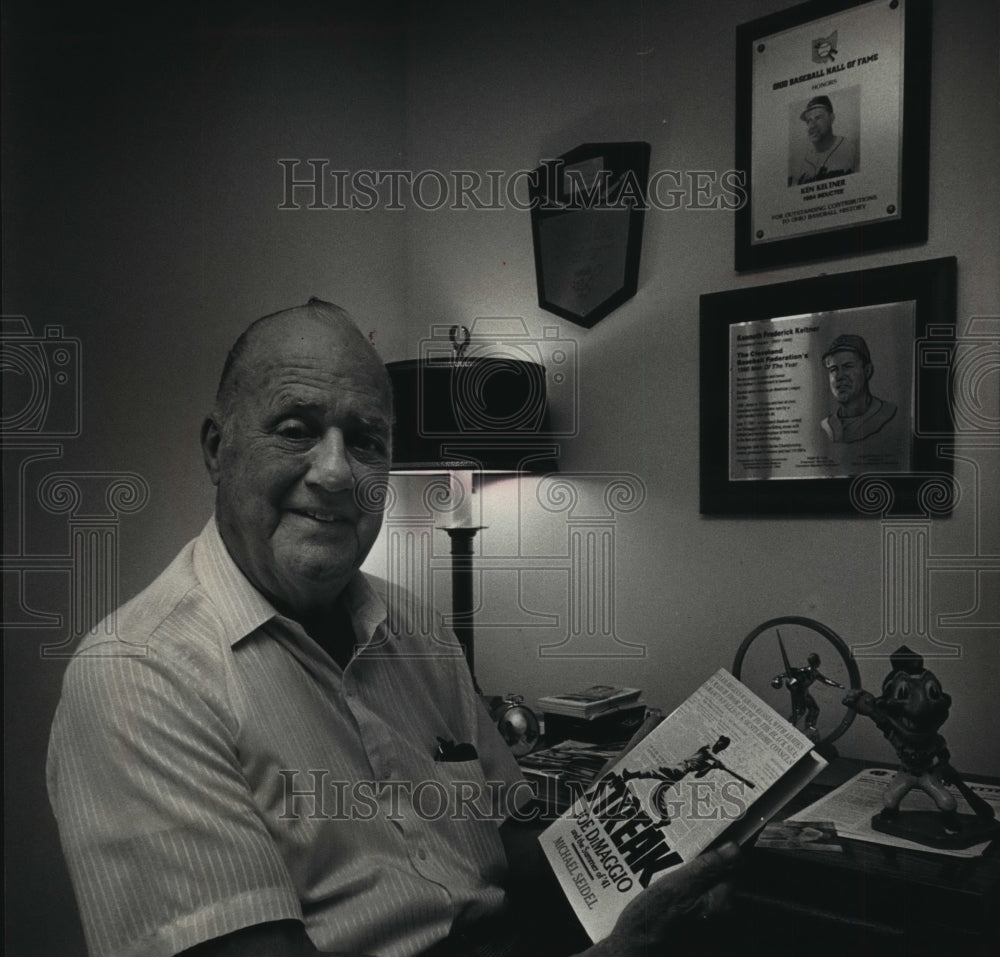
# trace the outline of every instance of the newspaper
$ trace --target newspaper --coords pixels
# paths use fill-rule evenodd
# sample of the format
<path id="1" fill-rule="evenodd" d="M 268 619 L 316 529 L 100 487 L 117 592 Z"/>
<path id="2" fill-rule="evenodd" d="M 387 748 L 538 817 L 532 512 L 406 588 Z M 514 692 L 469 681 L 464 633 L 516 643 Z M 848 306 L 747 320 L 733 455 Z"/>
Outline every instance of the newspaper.
<path id="1" fill-rule="evenodd" d="M 725 833 L 725 839 L 745 841 L 827 764 L 812 751 L 813 743 L 722 668 L 621 759 L 540 836 L 541 844 L 562 888 L 586 932 L 594 942 L 608 935 L 626 904 L 653 881 L 691 860 Z"/>
<path id="2" fill-rule="evenodd" d="M 789 821 L 802 821 L 820 818 L 834 822 L 839 837 L 956 857 L 969 858 L 980 856 L 988 846 L 990 841 L 959 849 L 948 849 L 928 846 L 874 830 L 870 824 L 872 816 L 883 809 L 883 793 L 896 774 L 895 770 L 883 768 L 868 768 L 805 809 L 789 817 Z M 914 790 L 905 795 L 900 810 L 935 810 L 936 806 L 929 796 L 918 790 Z M 969 782 L 968 786 L 1000 814 L 1000 786 Z M 952 787 L 960 809 L 966 800 Z"/>

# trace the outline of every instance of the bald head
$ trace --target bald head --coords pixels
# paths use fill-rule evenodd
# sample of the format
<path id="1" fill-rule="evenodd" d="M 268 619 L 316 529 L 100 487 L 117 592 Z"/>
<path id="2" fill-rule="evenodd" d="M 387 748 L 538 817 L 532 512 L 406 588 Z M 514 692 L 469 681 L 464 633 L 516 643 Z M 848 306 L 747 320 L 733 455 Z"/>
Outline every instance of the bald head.
<path id="1" fill-rule="evenodd" d="M 387 371 L 376 352 L 342 308 L 312 299 L 308 304 L 267 316 L 253 323 L 233 346 L 221 378 L 215 411 L 202 424 L 202 448 L 209 475 L 216 488 L 216 520 L 223 542 L 242 573 L 283 613 L 293 616 L 307 628 L 328 618 L 339 594 L 358 570 L 378 534 L 383 516 L 371 493 L 387 476 L 391 454 L 392 391 Z"/>
<path id="2" fill-rule="evenodd" d="M 313 297 L 306 304 L 279 311 L 262 317 L 251 323 L 235 341 L 226 358 L 218 384 L 215 401 L 216 414 L 224 418 L 228 413 L 236 396 L 248 385 L 248 370 L 252 369 L 261 353 L 266 353 L 291 336 L 299 335 L 311 325 L 323 326 L 331 333 L 334 346 L 347 357 L 353 358 L 360 367 L 370 368 L 375 375 L 381 379 L 387 395 L 391 398 L 391 384 L 388 373 L 376 351 L 346 310 L 339 306 Z"/>

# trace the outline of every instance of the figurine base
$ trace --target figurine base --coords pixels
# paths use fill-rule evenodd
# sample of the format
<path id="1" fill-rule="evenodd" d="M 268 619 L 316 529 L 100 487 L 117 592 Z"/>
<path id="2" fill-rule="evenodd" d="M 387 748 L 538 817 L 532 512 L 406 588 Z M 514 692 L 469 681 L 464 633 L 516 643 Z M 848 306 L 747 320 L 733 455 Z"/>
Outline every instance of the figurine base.
<path id="1" fill-rule="evenodd" d="M 968 814 L 959 814 L 949 820 L 949 826 L 945 826 L 944 815 L 939 811 L 905 811 L 893 813 L 882 811 L 872 817 L 871 824 L 874 830 L 931 847 L 946 849 L 963 849 L 992 839 L 1000 834 L 1000 821 Z"/>

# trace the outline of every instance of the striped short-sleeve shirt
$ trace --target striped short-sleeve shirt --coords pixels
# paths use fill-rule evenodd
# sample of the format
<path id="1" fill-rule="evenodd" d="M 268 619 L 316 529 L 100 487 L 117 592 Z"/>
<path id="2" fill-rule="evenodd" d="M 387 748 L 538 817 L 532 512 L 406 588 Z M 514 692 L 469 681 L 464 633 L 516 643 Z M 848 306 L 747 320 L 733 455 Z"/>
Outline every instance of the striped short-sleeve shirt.
<path id="1" fill-rule="evenodd" d="M 154 583 L 85 639 L 68 667 L 50 741 L 47 783 L 92 955 L 168 955 L 250 924 L 289 918 L 302 920 L 317 948 L 412 956 L 447 935 L 454 922 L 489 916 L 502 908 L 505 860 L 497 826 L 527 795 L 526 784 L 474 692 L 460 649 L 433 614 L 409 596 L 386 605 L 378 581 L 358 574 L 346 592 L 359 649 L 343 671 L 296 623 L 281 616 L 240 572 L 225 549 L 213 520 Z M 473 746 L 475 757 L 459 761 L 436 761 L 440 740 Z"/>

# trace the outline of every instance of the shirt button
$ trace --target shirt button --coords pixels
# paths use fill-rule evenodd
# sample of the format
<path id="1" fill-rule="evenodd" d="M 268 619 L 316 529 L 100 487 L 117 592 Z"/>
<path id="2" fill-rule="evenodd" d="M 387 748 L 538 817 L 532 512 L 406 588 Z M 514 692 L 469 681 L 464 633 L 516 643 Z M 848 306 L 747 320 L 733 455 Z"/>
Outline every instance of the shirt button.
<path id="1" fill-rule="evenodd" d="M 417 855 L 418 859 L 422 861 L 426 861 L 427 857 L 427 853 L 425 849 L 421 847 L 417 851 Z"/>

